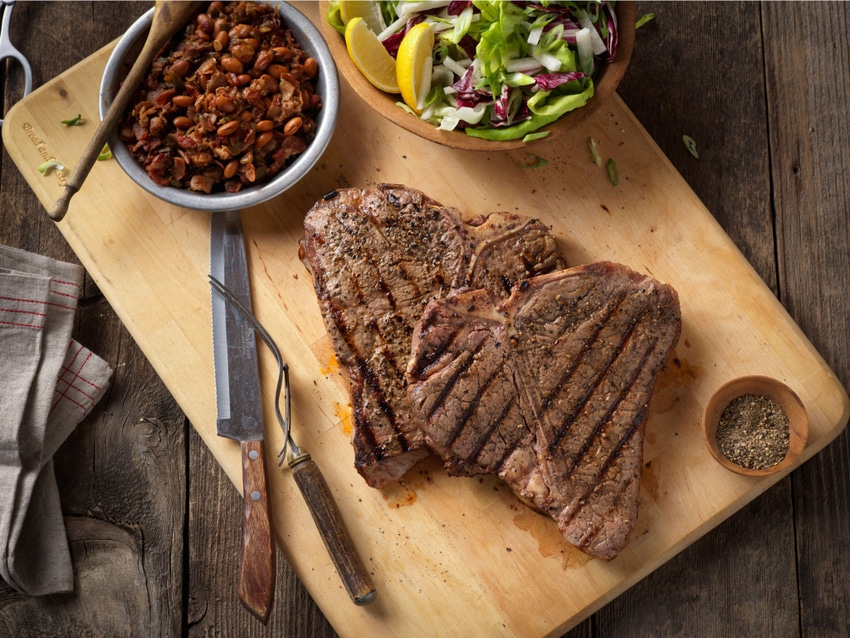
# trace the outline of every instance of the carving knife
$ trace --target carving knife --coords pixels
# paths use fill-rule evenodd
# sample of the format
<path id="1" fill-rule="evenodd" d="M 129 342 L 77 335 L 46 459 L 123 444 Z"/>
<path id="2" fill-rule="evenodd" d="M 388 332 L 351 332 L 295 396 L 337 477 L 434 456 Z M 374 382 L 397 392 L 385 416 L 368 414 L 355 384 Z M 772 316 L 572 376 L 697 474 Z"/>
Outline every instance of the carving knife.
<path id="1" fill-rule="evenodd" d="M 239 574 L 239 597 L 244 606 L 264 624 L 268 619 L 275 587 L 275 549 L 271 531 L 271 517 L 267 487 L 264 447 L 264 428 L 255 332 L 250 324 L 235 310 L 227 306 L 219 295 L 211 293 L 214 362 L 215 372 L 218 435 L 240 442 L 243 474 L 243 533 Z M 252 308 L 246 254 L 239 211 L 212 212 L 211 221 L 210 258 L 211 274 L 226 285 L 244 307 Z"/>

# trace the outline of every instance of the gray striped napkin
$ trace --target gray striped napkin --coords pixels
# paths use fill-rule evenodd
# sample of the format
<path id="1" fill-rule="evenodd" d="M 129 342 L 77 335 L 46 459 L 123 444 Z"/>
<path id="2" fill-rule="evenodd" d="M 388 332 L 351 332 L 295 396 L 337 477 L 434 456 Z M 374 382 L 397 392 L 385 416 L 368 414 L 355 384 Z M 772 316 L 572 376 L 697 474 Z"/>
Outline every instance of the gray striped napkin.
<path id="1" fill-rule="evenodd" d="M 0 576 L 15 589 L 33 596 L 73 591 L 73 573 L 52 462 L 53 455 L 71 432 L 89 413 L 108 387 L 112 372 L 104 361 L 70 338 L 83 280 L 83 270 L 78 266 L 0 245 L 0 376 L 4 390 L 0 395 Z"/>

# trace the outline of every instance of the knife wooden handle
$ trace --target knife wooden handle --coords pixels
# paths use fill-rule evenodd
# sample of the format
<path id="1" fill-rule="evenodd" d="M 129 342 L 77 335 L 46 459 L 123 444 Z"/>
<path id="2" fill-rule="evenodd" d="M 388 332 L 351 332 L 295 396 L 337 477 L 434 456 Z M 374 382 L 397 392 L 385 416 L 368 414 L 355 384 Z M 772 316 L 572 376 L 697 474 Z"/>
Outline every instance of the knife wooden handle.
<path id="1" fill-rule="evenodd" d="M 358 555 L 340 512 L 334 500 L 329 487 L 317 465 L 305 451 L 289 462 L 296 482 L 309 508 L 327 549 L 349 595 L 356 605 L 367 605 L 375 599 L 377 593 Z"/>
<path id="2" fill-rule="evenodd" d="M 239 597 L 244 606 L 265 625 L 268 619 L 274 594 L 276 573 L 275 562 L 275 548 L 272 536 L 263 440 L 254 440 L 241 442 L 243 470 L 243 537 L 239 576 Z"/>

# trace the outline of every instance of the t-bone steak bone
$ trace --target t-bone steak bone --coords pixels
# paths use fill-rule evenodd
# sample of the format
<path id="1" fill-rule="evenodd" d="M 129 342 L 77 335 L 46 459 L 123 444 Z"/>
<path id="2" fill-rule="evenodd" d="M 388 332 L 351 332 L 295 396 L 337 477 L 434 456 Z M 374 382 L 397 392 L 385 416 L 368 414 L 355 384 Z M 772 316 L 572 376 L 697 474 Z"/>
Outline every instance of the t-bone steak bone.
<path id="1" fill-rule="evenodd" d="M 336 356 L 349 374 L 354 426 L 355 466 L 370 486 L 379 487 L 399 477 L 429 452 L 407 401 L 405 371 L 410 354 L 413 328 L 428 303 L 462 286 L 491 289 L 498 297 L 506 297 L 516 281 L 565 267 L 564 261 L 547 227 L 538 220 L 507 213 L 495 213 L 464 222 L 455 210 L 445 207 L 416 190 L 402 186 L 382 184 L 371 190 L 339 189 L 317 203 L 306 216 L 300 256 L 313 275 L 315 289 Z"/>
<path id="2" fill-rule="evenodd" d="M 649 403 L 658 372 L 678 341 L 682 324 L 677 293 L 672 288 L 617 264 L 602 261 L 540 276 L 518 283 L 509 299 L 500 301 L 484 290 L 457 291 L 428 305 L 416 329 L 408 372 L 410 403 L 422 422 L 427 444 L 444 459 L 448 473 L 455 475 L 496 474 L 508 483 L 520 500 L 555 519 L 564 538 L 584 552 L 608 560 L 620 553 L 636 520 L 644 429 Z"/>

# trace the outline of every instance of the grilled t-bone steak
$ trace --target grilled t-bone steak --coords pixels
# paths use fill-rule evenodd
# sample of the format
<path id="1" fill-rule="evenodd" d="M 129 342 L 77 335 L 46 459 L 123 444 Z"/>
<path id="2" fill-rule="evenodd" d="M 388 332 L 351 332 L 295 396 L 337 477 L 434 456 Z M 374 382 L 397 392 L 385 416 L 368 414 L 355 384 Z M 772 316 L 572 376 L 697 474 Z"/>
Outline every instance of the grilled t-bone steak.
<path id="1" fill-rule="evenodd" d="M 416 190 L 402 186 L 382 184 L 371 190 L 341 189 L 318 202 L 307 214 L 299 255 L 313 274 L 315 290 L 336 355 L 349 374 L 354 424 L 355 466 L 370 486 L 379 487 L 399 477 L 429 452 L 407 402 L 405 371 L 410 353 L 413 326 L 430 300 L 446 295 L 451 289 L 467 286 L 490 289 L 498 297 L 506 297 L 512 285 L 521 279 L 561 268 L 565 265 L 552 236 L 540 221 L 508 213 L 494 213 L 465 223 L 454 209 L 445 207 Z"/>
<path id="2" fill-rule="evenodd" d="M 429 304 L 416 328 L 408 371 L 410 405 L 421 420 L 428 445 L 443 458 L 450 475 L 496 474 L 508 483 L 520 500 L 555 519 L 565 539 L 591 556 L 612 559 L 624 546 L 636 520 L 644 426 L 656 376 L 679 339 L 681 322 L 678 296 L 672 288 L 615 263 L 599 262 L 540 276 L 518 283 L 509 299 L 500 301 L 484 290 L 456 291 Z"/>

